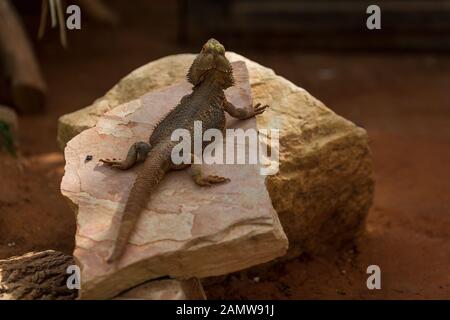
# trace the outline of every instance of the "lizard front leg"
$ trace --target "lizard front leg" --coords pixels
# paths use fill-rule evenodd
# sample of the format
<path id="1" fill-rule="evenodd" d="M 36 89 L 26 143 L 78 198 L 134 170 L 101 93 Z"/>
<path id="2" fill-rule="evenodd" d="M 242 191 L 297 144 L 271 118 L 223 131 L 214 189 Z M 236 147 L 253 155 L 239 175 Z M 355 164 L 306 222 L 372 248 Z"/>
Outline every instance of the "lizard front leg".
<path id="1" fill-rule="evenodd" d="M 100 159 L 99 161 L 109 166 L 117 168 L 122 170 L 126 170 L 132 167 L 136 164 L 145 161 L 146 158 L 151 148 L 150 144 L 143 142 L 136 142 L 130 147 L 125 160 L 121 160 L 113 158 L 114 159 Z"/>
<path id="2" fill-rule="evenodd" d="M 259 114 L 261 114 L 270 106 L 266 105 L 262 106 L 261 105 L 260 103 L 256 104 L 253 108 L 237 108 L 231 103 L 225 100 L 224 101 L 223 103 L 225 111 L 231 115 L 233 117 L 242 120 L 251 118 Z"/>

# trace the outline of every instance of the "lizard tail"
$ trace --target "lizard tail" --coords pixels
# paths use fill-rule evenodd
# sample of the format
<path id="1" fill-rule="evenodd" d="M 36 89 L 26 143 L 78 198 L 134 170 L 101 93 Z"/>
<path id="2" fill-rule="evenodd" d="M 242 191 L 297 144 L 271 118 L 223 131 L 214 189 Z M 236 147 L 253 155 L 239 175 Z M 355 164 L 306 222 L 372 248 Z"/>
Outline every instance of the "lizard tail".
<path id="1" fill-rule="evenodd" d="M 145 161 L 137 175 L 136 180 L 132 188 L 123 213 L 118 235 L 112 251 L 110 255 L 107 259 L 108 264 L 120 259 L 123 254 L 129 239 L 137 223 L 141 213 L 145 208 L 151 195 L 159 183 L 170 168 L 171 158 L 171 148 L 159 144 L 150 150 Z"/>

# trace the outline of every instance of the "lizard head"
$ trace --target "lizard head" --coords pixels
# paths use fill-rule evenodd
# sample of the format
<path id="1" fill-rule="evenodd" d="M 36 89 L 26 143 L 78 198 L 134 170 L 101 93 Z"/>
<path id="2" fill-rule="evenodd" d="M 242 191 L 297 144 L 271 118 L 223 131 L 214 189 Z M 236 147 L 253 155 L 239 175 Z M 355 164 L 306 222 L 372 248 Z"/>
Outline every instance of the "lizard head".
<path id="1" fill-rule="evenodd" d="M 232 86 L 234 82 L 232 68 L 230 63 L 225 56 L 225 48 L 220 42 L 214 39 L 209 39 L 203 46 L 201 51 L 192 64 L 187 75 L 188 81 L 194 85 L 198 85 L 200 83 L 208 76 L 214 77 L 217 82 L 219 82 L 224 89 Z"/>

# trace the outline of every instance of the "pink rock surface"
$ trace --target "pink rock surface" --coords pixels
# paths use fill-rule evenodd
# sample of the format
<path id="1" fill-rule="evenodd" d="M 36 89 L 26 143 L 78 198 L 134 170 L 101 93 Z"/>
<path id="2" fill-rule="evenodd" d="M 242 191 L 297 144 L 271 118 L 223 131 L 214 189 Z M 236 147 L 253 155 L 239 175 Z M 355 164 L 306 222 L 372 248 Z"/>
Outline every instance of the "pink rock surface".
<path id="1" fill-rule="evenodd" d="M 125 292 L 114 298 L 117 300 L 206 300 L 206 296 L 201 283 L 196 277 L 191 279 L 185 280 L 170 279 L 154 280 L 148 282 L 140 285 Z"/>
<path id="2" fill-rule="evenodd" d="M 84 131 L 69 142 L 65 149 L 66 166 L 61 188 L 62 193 L 77 209 L 77 224 L 75 258 L 82 271 L 81 279 L 82 283 L 81 298 L 94 299 L 110 298 L 129 288 L 155 278 L 166 276 L 181 278 L 202 277 L 225 274 L 269 261 L 286 253 L 288 243 L 272 204 L 264 182 L 264 176 L 259 175 L 259 165 L 209 165 L 206 169 L 230 178 L 231 182 L 205 189 L 194 184 L 187 170 L 171 172 L 164 179 L 140 219 L 122 259 L 117 264 L 107 264 L 105 260 L 109 253 L 116 237 L 122 212 L 130 190 L 136 176 L 136 168 L 128 171 L 120 171 L 99 165 L 98 159 L 124 157 L 130 145 L 137 141 L 147 141 L 156 123 L 180 101 L 181 97 L 191 92 L 191 86 L 186 81 L 175 85 L 151 92 L 140 98 L 119 106 L 102 116 L 95 127 Z M 228 100 L 238 107 L 248 107 L 252 102 L 247 69 L 243 61 L 233 63 L 236 85 L 225 92 Z M 227 127 L 256 128 L 256 119 L 240 121 L 229 119 Z M 91 155 L 93 160 L 85 161 L 87 155 Z"/>

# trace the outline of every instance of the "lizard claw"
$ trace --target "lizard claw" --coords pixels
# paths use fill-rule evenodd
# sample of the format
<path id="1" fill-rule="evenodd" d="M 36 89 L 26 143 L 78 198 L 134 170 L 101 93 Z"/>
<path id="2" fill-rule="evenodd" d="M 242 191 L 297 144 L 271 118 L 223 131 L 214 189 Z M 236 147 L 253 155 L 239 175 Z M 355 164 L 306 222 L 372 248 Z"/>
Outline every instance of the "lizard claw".
<path id="1" fill-rule="evenodd" d="M 99 162 L 101 162 L 105 165 L 113 167 L 120 167 L 122 163 L 120 160 L 116 160 L 114 157 L 111 161 L 111 159 L 99 159 Z"/>
<path id="2" fill-rule="evenodd" d="M 253 111 L 254 115 L 258 115 L 263 113 L 268 107 L 269 109 L 269 106 L 267 105 L 261 106 L 261 103 L 259 103 L 254 106 L 254 110 Z"/>

